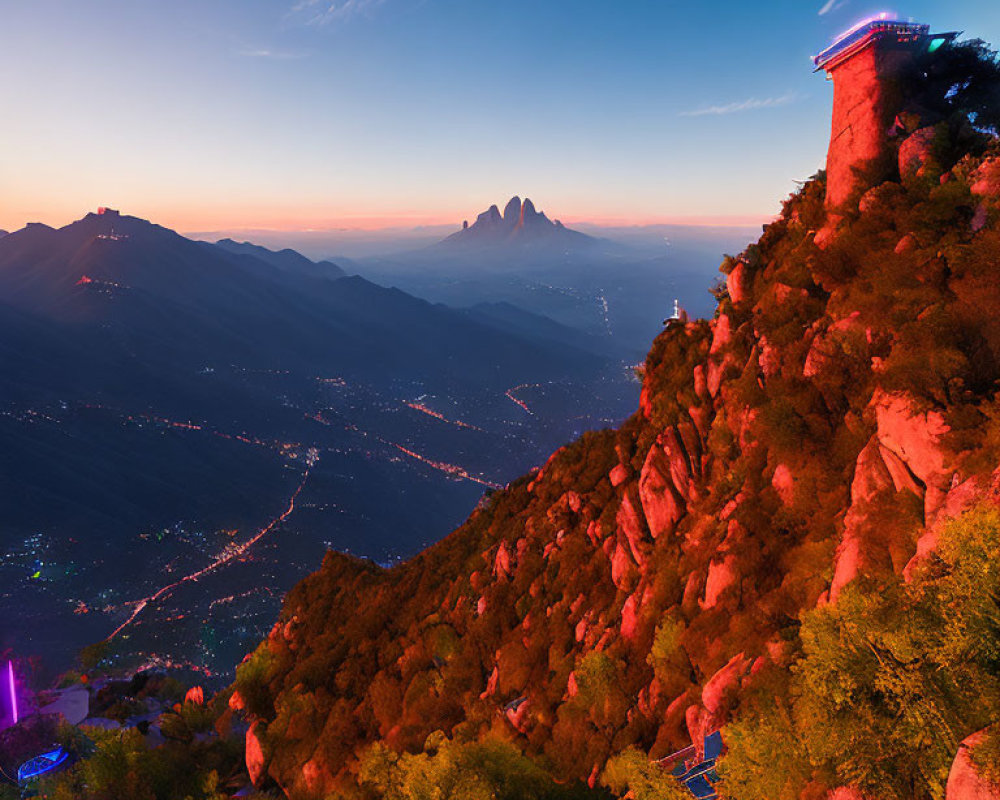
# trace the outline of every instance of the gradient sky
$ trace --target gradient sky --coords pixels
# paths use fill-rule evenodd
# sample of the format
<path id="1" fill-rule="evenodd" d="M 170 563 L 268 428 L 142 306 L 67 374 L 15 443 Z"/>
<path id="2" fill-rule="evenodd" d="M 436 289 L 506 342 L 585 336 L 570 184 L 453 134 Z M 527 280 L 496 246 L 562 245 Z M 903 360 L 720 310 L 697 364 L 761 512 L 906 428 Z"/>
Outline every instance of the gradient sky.
<path id="1" fill-rule="evenodd" d="M 833 89 L 807 60 L 840 31 L 871 12 L 887 10 L 1000 44 L 1000 4 L 995 0 L 911 1 L 904 7 L 854 0 L 774 0 L 770 2 L 674 2 L 670 0 L 144 0 L 0 0 L 0 228 L 15 229 L 32 220 L 62 225 L 99 205 L 109 205 L 181 230 L 232 228 L 321 228 L 452 222 L 520 193 L 563 221 L 748 221 L 771 216 L 794 184 L 823 166 Z"/>

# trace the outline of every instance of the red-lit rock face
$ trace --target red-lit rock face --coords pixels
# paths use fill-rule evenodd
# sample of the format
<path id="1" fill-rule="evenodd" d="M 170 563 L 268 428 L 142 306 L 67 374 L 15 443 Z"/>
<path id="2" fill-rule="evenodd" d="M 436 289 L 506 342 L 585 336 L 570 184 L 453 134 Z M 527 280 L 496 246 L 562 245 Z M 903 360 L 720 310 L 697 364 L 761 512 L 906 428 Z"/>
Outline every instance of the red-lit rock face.
<path id="1" fill-rule="evenodd" d="M 827 207 L 836 209 L 848 199 L 858 180 L 855 170 L 873 166 L 890 151 L 889 129 L 903 104 L 903 94 L 896 80 L 902 66 L 910 57 L 910 51 L 878 42 L 835 67 L 831 74 L 834 82 L 834 99 L 831 137 L 827 160 Z"/>
<path id="2" fill-rule="evenodd" d="M 255 721 L 247 732 L 246 737 L 246 764 L 251 781 L 256 785 L 260 782 L 263 776 L 265 764 L 265 758 L 262 746 L 258 735 L 261 724 L 259 721 Z"/>
<path id="3" fill-rule="evenodd" d="M 1000 788 L 990 782 L 983 776 L 970 757 L 970 749 L 981 743 L 985 737 L 984 732 L 981 731 L 970 736 L 962 742 L 948 777 L 946 789 L 946 800 L 996 800 L 1000 795 Z"/>

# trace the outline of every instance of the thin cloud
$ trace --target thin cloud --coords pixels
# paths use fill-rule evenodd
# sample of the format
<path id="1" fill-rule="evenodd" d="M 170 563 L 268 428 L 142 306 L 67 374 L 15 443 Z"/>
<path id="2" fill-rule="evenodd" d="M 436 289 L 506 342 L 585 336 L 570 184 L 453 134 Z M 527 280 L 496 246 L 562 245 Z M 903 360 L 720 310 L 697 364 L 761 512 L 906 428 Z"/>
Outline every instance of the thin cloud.
<path id="1" fill-rule="evenodd" d="M 823 16 L 848 4 L 848 0 L 828 0 L 817 13 L 821 16 Z"/>
<path id="2" fill-rule="evenodd" d="M 268 48 L 245 48 L 237 51 L 237 55 L 249 58 L 255 58 L 279 60 L 295 60 L 309 57 L 309 53 L 305 52 L 276 50 Z"/>
<path id="3" fill-rule="evenodd" d="M 290 14 L 293 18 L 297 18 L 305 24 L 312 26 L 323 26 L 347 21 L 361 15 L 366 15 L 382 4 L 385 0 L 301 0 L 292 7 Z"/>
<path id="4" fill-rule="evenodd" d="M 725 115 L 761 109 L 775 108 L 787 105 L 801 98 L 798 93 L 789 93 L 781 96 L 765 98 L 752 98 L 742 101 L 690 110 L 680 112 L 679 116 L 690 117 L 696 117 L 712 115 Z"/>

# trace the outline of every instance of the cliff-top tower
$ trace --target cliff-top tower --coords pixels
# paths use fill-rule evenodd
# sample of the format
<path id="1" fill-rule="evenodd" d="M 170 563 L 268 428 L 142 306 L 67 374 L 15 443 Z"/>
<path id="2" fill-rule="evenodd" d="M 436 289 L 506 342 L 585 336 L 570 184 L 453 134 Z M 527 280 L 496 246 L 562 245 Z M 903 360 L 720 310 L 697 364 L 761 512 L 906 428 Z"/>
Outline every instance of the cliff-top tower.
<path id="1" fill-rule="evenodd" d="M 897 115 L 905 108 L 907 93 L 902 78 L 905 69 L 919 53 L 935 51 L 955 37 L 954 33 L 931 35 L 926 25 L 892 19 L 888 13 L 867 19 L 845 32 L 828 48 L 813 58 L 817 71 L 825 70 L 834 84 L 834 96 L 831 138 L 827 158 L 827 208 L 836 209 L 847 199 L 856 182 L 855 169 L 876 165 L 890 154 L 890 130 Z"/>

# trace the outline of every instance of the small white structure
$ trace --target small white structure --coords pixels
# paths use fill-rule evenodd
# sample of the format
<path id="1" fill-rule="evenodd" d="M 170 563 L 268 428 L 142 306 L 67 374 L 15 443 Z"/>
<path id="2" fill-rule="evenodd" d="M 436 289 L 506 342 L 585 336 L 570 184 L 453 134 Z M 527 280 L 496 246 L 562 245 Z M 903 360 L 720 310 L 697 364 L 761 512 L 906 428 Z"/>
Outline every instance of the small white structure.
<path id="1" fill-rule="evenodd" d="M 670 317 L 664 320 L 664 325 L 667 325 L 674 321 L 681 320 L 681 311 L 679 305 L 679 300 L 675 298 L 673 306 L 673 311 Z"/>

